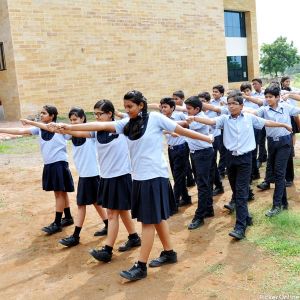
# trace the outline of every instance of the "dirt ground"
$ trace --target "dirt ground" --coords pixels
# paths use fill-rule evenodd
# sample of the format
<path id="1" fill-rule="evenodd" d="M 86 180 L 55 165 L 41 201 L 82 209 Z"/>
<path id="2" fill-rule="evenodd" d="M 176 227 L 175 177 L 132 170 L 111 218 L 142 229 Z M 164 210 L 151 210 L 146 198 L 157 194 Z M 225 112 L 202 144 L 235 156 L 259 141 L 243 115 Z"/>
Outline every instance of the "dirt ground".
<path id="1" fill-rule="evenodd" d="M 39 229 L 52 222 L 54 211 L 54 199 L 53 194 L 42 191 L 41 184 L 42 161 L 40 153 L 14 155 L 8 154 L 0 154 L 0 260 L 1 267 L 0 282 L 0 299 L 207 299 L 260 299 L 264 296 L 271 296 L 273 288 L 285 281 L 285 272 L 272 256 L 248 241 L 235 242 L 227 235 L 234 223 L 234 217 L 227 214 L 222 206 L 230 200 L 230 193 L 227 180 L 225 180 L 226 192 L 215 199 L 215 217 L 207 219 L 204 226 L 194 231 L 187 231 L 187 224 L 191 221 L 196 206 L 197 188 L 191 188 L 190 193 L 193 197 L 193 205 L 183 209 L 169 220 L 172 238 L 179 260 L 177 264 L 155 269 L 148 268 L 148 275 L 147 279 L 132 283 L 128 283 L 119 276 L 119 272 L 130 267 L 137 260 L 138 249 L 123 253 L 114 252 L 113 261 L 107 264 L 97 262 L 88 253 L 89 249 L 103 245 L 105 239 L 94 237 L 93 233 L 102 225 L 93 208 L 88 208 L 86 221 L 82 230 L 80 245 L 70 249 L 65 248 L 56 242 L 61 238 L 73 232 L 73 227 L 67 227 L 60 233 L 48 237 Z M 127 235 L 122 223 L 115 248 L 125 241 Z M 157 257 L 162 249 L 157 236 L 150 258 Z M 295 186 L 287 190 L 291 199 L 299 199 L 299 190 Z M 72 214 L 76 215 L 75 193 L 70 193 Z M 77 184 L 77 176 L 71 159 L 70 164 L 74 179 Z M 271 203 L 271 192 L 266 192 L 263 200 Z M 255 187 L 258 202 L 262 194 L 258 195 Z M 292 207 L 300 204 L 292 201 Z M 299 144 L 298 140 L 297 151 L 299 157 Z M 299 175 L 296 184 L 300 184 Z M 140 225 L 136 224 L 139 232 Z"/>

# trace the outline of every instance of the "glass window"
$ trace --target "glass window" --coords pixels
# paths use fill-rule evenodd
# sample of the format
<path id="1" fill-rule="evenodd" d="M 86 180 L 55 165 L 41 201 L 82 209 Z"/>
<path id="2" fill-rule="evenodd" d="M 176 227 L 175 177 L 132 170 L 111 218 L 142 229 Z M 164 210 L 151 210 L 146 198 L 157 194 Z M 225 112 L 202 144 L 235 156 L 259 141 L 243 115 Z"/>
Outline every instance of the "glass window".
<path id="1" fill-rule="evenodd" d="M 5 61 L 4 52 L 3 42 L 0 42 L 0 71 L 2 71 L 6 69 L 5 65 Z"/>
<path id="2" fill-rule="evenodd" d="M 248 81 L 248 75 L 247 60 L 247 56 L 228 56 L 227 59 L 228 78 L 228 82 L 235 82 Z"/>
<path id="3" fill-rule="evenodd" d="M 243 12 L 224 11 L 225 29 L 225 36 L 228 37 L 246 37 L 245 17 L 245 13 Z"/>

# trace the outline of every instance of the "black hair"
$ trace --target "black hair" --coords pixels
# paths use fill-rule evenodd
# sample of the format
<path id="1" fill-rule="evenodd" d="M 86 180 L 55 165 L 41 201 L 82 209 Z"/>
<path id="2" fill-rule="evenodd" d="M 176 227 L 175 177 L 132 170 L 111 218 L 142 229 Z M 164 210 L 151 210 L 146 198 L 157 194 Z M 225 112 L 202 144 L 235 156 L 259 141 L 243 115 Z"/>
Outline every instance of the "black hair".
<path id="1" fill-rule="evenodd" d="M 254 78 L 253 80 L 252 78 L 252 83 L 255 81 L 261 84 L 262 86 L 262 80 L 259 78 Z"/>
<path id="2" fill-rule="evenodd" d="M 166 98 L 162 98 L 160 101 L 161 106 L 162 104 L 166 104 L 168 105 L 175 110 L 176 106 L 176 102 L 172 99 L 174 98 L 168 97 L 164 97 Z"/>
<path id="3" fill-rule="evenodd" d="M 74 107 L 72 108 L 71 108 L 69 112 L 68 116 L 70 119 L 72 115 L 76 115 L 75 116 L 80 118 L 84 118 L 83 124 L 84 123 L 88 122 L 87 121 L 86 115 L 83 109 L 78 107 Z"/>
<path id="4" fill-rule="evenodd" d="M 282 90 L 292 91 L 291 90 L 291 88 L 289 87 L 284 87 L 283 84 L 286 80 L 290 80 L 290 77 L 288 76 L 283 76 L 280 81 L 280 86 Z"/>
<path id="5" fill-rule="evenodd" d="M 280 95 L 280 88 L 278 86 L 274 85 L 271 85 L 267 87 L 264 92 L 264 95 L 270 94 L 276 97 Z"/>
<path id="6" fill-rule="evenodd" d="M 209 92 L 201 92 L 203 93 L 199 93 L 198 96 L 199 98 L 203 98 L 207 101 L 209 102 L 211 100 L 211 96 Z"/>
<path id="7" fill-rule="evenodd" d="M 200 100 L 198 96 L 190 96 L 184 103 L 187 105 L 189 105 L 193 107 L 193 108 L 197 108 L 197 107 L 199 108 L 199 112 L 203 111 L 202 110 L 202 106 L 203 106 L 201 101 Z"/>
<path id="8" fill-rule="evenodd" d="M 224 94 L 225 90 L 224 86 L 222 85 L 216 85 L 212 87 L 214 88 L 212 89 L 216 89 L 222 94 Z"/>
<path id="9" fill-rule="evenodd" d="M 180 98 L 180 99 L 184 99 L 185 97 L 184 92 L 182 90 L 178 90 L 178 91 L 173 92 L 173 96 L 176 96 Z"/>
<path id="10" fill-rule="evenodd" d="M 50 116 L 54 116 L 53 117 L 52 121 L 55 122 L 56 122 L 58 113 L 58 111 L 56 107 L 51 105 L 47 105 L 43 106 L 43 110 L 44 108 Z"/>
<path id="11" fill-rule="evenodd" d="M 132 90 L 124 95 L 124 100 L 128 100 L 138 105 L 142 103 L 143 103 L 143 108 L 141 112 L 136 118 L 132 119 L 130 119 L 128 123 L 125 125 L 124 130 L 124 135 L 129 136 L 131 140 L 135 140 L 139 138 L 143 135 L 149 115 L 148 116 L 147 104 L 147 100 L 140 91 L 134 90 Z"/>
<path id="12" fill-rule="evenodd" d="M 246 89 L 250 89 L 251 92 L 252 88 L 252 87 L 250 82 L 244 82 L 246 83 L 242 83 L 240 86 L 240 91 L 242 92 L 246 90 Z"/>
<path id="13" fill-rule="evenodd" d="M 115 109 L 113 103 L 109 100 L 103 99 L 98 101 L 97 101 L 95 105 L 94 104 L 94 109 L 98 109 L 104 111 L 102 112 L 107 113 L 111 112 L 112 114 L 112 119 L 114 122 L 115 116 Z"/>
<path id="14" fill-rule="evenodd" d="M 229 99 L 233 99 L 234 101 L 239 103 L 239 105 L 242 105 L 244 102 L 244 100 L 241 93 L 239 92 L 233 92 L 229 94 L 227 98 L 227 103 Z"/>

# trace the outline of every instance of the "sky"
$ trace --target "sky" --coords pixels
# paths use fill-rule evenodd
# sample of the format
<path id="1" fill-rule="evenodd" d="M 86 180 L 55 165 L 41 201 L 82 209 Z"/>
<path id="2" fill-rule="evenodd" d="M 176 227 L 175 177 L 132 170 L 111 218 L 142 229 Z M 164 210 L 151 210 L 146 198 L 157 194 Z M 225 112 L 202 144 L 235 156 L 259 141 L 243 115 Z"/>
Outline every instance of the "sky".
<path id="1" fill-rule="evenodd" d="M 293 41 L 295 46 L 298 48 L 298 52 L 300 53 L 300 0 L 256 0 L 257 25 L 258 35 L 258 42 L 261 47 L 261 43 L 272 43 L 277 37 L 282 36 L 287 37 L 289 42 Z"/>

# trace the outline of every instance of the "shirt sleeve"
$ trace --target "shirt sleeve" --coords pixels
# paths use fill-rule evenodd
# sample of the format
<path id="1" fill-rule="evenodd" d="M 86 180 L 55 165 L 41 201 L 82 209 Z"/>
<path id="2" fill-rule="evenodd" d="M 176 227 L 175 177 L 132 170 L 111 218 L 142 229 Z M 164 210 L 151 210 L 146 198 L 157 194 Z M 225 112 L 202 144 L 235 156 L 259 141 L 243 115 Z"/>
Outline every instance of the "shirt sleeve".
<path id="1" fill-rule="evenodd" d="M 296 115 L 300 114 L 300 107 L 293 106 L 288 104 L 285 104 L 285 105 L 288 109 L 290 117 L 291 116 L 298 116 Z"/>
<path id="2" fill-rule="evenodd" d="M 153 115 L 157 123 L 162 130 L 166 130 L 172 132 L 174 132 L 177 125 L 177 123 L 163 115 L 159 113 L 153 112 L 150 113 L 153 114 Z"/>
<path id="3" fill-rule="evenodd" d="M 257 129 L 261 129 L 265 126 L 266 120 L 264 119 L 251 114 L 249 114 L 252 120 L 253 127 Z"/>
<path id="4" fill-rule="evenodd" d="M 222 129 L 224 128 L 224 124 L 227 117 L 226 115 L 221 115 L 220 117 L 212 118 L 212 119 L 216 121 L 216 123 L 215 127 L 218 129 Z"/>
<path id="5" fill-rule="evenodd" d="M 262 106 L 256 110 L 257 116 L 261 118 L 263 118 L 265 109 L 265 106 Z"/>
<path id="6" fill-rule="evenodd" d="M 124 130 L 125 125 L 129 122 L 130 119 L 128 118 L 124 118 L 126 119 L 117 120 L 119 121 L 114 121 L 114 123 L 113 123 L 115 127 L 116 133 L 118 134 L 122 134 Z"/>
<path id="7" fill-rule="evenodd" d="M 33 127 L 29 129 L 32 135 L 39 135 L 40 129 L 36 127 Z"/>
<path id="8" fill-rule="evenodd" d="M 227 106 L 220 106 L 219 108 L 221 109 L 221 113 L 219 114 L 224 115 L 228 115 L 229 114 L 229 110 Z"/>

